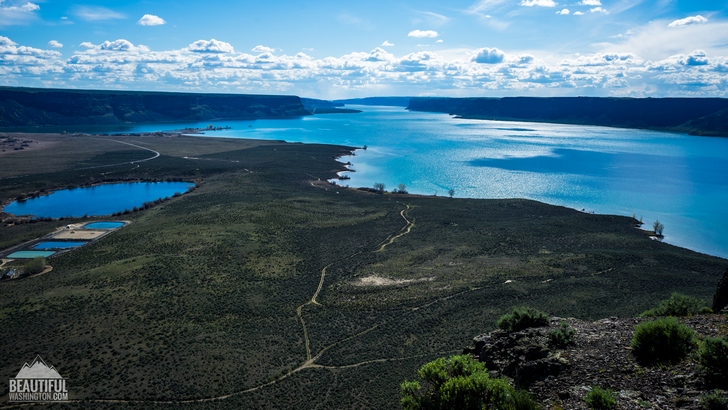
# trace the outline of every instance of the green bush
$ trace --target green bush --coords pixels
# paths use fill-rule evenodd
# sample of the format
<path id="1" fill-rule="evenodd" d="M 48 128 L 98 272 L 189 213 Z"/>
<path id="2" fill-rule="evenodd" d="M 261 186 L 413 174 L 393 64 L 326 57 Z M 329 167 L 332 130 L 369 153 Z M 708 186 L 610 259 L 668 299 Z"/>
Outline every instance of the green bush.
<path id="1" fill-rule="evenodd" d="M 490 377 L 484 364 L 473 359 L 467 355 L 437 359 L 422 366 L 418 372 L 419 381 L 406 381 L 401 384 L 401 405 L 403 409 L 411 410 L 424 409 L 480 409 L 489 408 L 509 410 L 532 410 L 537 408 L 535 401 L 525 392 L 515 390 L 504 378 L 494 379 Z"/>
<path id="2" fill-rule="evenodd" d="M 661 302 L 658 307 L 646 311 L 641 314 L 642 317 L 669 316 L 674 316 L 678 317 L 689 316 L 702 313 L 709 313 L 704 309 L 707 309 L 703 300 L 678 293 L 673 293 L 670 298 Z"/>
<path id="3" fill-rule="evenodd" d="M 45 259 L 41 257 L 38 257 L 31 260 L 24 265 L 24 272 L 29 275 L 37 274 L 41 272 L 45 269 L 46 263 Z"/>
<path id="4" fill-rule="evenodd" d="M 549 325 L 549 315 L 534 308 L 522 306 L 513 309 L 512 313 L 501 316 L 497 323 L 497 327 L 508 332 L 513 332 L 532 327 L 540 327 Z"/>
<path id="5" fill-rule="evenodd" d="M 715 392 L 701 397 L 700 402 L 702 408 L 706 410 L 726 410 L 728 407 L 728 403 L 725 397 L 719 392 L 715 390 Z"/>
<path id="6" fill-rule="evenodd" d="M 709 337 L 704 340 L 699 350 L 699 362 L 706 370 L 709 376 L 723 382 L 728 382 L 728 336 L 722 337 Z"/>
<path id="7" fill-rule="evenodd" d="M 616 395 L 612 390 L 608 389 L 605 390 L 595 385 L 590 392 L 586 395 L 585 400 L 588 406 L 593 409 L 610 409 L 614 407 L 616 403 Z"/>
<path id="8" fill-rule="evenodd" d="M 689 327 L 678 322 L 677 318 L 669 317 L 639 324 L 636 328 L 631 344 L 635 356 L 639 362 L 646 365 L 659 364 L 673 364 L 678 362 L 686 356 L 694 347 L 695 332 Z"/>
<path id="9" fill-rule="evenodd" d="M 568 323 L 562 321 L 558 328 L 551 330 L 548 334 L 550 344 L 556 346 L 567 346 L 573 342 L 573 337 L 576 333 L 574 329 L 570 327 Z"/>

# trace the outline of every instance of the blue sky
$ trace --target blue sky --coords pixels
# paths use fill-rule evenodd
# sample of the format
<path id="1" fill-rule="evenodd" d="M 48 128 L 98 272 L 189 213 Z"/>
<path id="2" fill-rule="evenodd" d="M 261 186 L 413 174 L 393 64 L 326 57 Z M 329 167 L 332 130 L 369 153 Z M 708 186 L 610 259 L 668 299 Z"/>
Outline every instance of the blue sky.
<path id="1" fill-rule="evenodd" d="M 423 1 L 369 0 L 365 2 L 319 1 L 219 2 L 151 0 L 123 2 L 97 1 L 76 2 L 53 0 L 0 0 L 0 85 L 44 87 L 287 94 L 324 98 L 339 98 L 386 95 L 499 96 L 518 95 L 679 96 L 728 96 L 728 3 L 721 1 L 650 0 L 509 0 Z"/>

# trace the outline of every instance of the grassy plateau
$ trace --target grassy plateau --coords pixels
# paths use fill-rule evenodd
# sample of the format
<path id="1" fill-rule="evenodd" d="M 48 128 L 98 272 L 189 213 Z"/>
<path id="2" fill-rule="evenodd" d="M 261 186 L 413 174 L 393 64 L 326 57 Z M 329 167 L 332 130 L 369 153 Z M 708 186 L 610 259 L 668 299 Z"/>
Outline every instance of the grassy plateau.
<path id="1" fill-rule="evenodd" d="M 200 137 L 111 137 L 27 135 L 38 147 L 1 154 L 0 194 L 5 202 L 22 194 L 112 180 L 181 178 L 203 182 L 196 190 L 152 208 L 120 217 L 132 224 L 88 246 L 48 260 L 54 270 L 41 276 L 0 282 L 0 379 L 14 378 L 21 366 L 39 354 L 68 380 L 70 403 L 52 405 L 57 408 L 175 408 L 206 409 L 273 408 L 398 408 L 400 382 L 413 377 L 422 363 L 460 352 L 477 334 L 494 329 L 497 318 L 515 306 L 528 305 L 558 316 L 594 319 L 610 316 L 635 316 L 676 291 L 705 299 L 711 297 L 728 261 L 655 241 L 638 229 L 634 218 L 589 214 L 528 200 L 481 200 L 374 193 L 336 187 L 325 181 L 346 168 L 334 158 L 350 153 L 351 147 Z M 45 234 L 70 220 L 0 226 L 0 245 L 2 249 Z M 7 406 L 7 383 L 1 382 L 0 407 Z M 150 161 L 130 163 L 153 155 L 142 146 L 162 154 Z"/>

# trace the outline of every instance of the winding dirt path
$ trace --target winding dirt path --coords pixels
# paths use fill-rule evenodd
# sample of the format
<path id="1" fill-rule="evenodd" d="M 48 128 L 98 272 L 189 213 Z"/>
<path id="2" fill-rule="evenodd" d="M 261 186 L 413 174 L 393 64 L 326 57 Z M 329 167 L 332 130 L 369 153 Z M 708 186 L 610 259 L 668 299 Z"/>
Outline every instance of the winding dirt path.
<path id="1" fill-rule="evenodd" d="M 73 170 L 80 170 L 101 168 L 127 164 L 137 164 L 141 162 L 149 161 L 157 158 L 161 155 L 159 152 L 149 148 L 127 142 L 104 138 L 93 138 L 98 140 L 110 141 L 122 144 L 149 151 L 155 154 L 151 157 L 139 160 L 123 162 L 121 163 L 109 164 L 89 167 L 79 168 Z"/>
<path id="2" fill-rule="evenodd" d="M 374 359 L 348 365 L 334 366 L 317 365 L 316 361 L 328 350 L 338 345 L 366 334 L 391 321 L 418 310 L 440 302 L 477 289 L 475 288 L 429 302 L 422 306 L 410 308 L 393 318 L 374 325 L 367 329 L 323 347 L 316 355 L 312 356 L 309 337 L 303 314 L 303 308 L 310 304 L 322 305 L 317 300 L 325 282 L 326 272 L 331 266 L 354 257 L 363 251 L 359 251 L 327 265 L 322 269 L 318 286 L 311 298 L 305 303 L 299 306 L 296 311 L 302 326 L 304 335 L 306 352 L 306 359 L 301 365 L 274 379 L 257 386 L 223 395 L 212 397 L 182 400 L 145 400 L 101 399 L 70 400 L 66 403 L 108 403 L 141 404 L 188 404 L 218 401 L 259 390 L 277 383 L 303 370 L 313 368 L 332 370 L 354 368 L 376 363 L 383 363 L 391 361 L 399 361 L 431 355 L 430 353 L 398 358 Z M 407 204 L 400 214 L 406 223 L 396 235 L 391 235 L 383 241 L 377 244 L 378 248 L 371 252 L 381 252 L 398 238 L 410 233 L 414 223 L 407 218 L 406 213 L 410 208 Z M 452 354 L 456 351 L 437 352 L 437 354 Z M 0 408 L 14 408 L 19 406 L 14 404 L 10 406 L 4 406 Z M 157 156 L 147 159 L 148 160 L 155 159 Z M 26 404 L 17 403 L 22 406 Z M 29 406 L 35 403 L 28 403 Z"/>

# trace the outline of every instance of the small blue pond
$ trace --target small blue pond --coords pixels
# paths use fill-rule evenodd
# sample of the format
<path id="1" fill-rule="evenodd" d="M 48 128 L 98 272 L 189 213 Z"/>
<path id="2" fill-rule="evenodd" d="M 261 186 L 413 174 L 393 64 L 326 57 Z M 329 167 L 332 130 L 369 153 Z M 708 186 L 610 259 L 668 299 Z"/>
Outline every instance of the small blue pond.
<path id="1" fill-rule="evenodd" d="M 5 207 L 3 211 L 15 215 L 32 215 L 36 217 L 48 217 L 52 218 L 69 217 L 97 216 L 108 215 L 142 206 L 146 202 L 151 202 L 162 198 L 171 197 L 177 193 L 185 193 L 195 184 L 190 182 L 159 182 L 155 183 L 143 182 L 135 182 L 133 183 L 123 183 L 105 184 L 91 187 L 59 190 L 49 195 L 34 198 L 24 201 L 15 201 Z"/>
<path id="2" fill-rule="evenodd" d="M 7 258 L 14 259 L 32 259 L 38 257 L 48 257 L 54 254 L 54 251 L 17 251 L 7 256 Z"/>
<path id="3" fill-rule="evenodd" d="M 47 242 L 42 242 L 34 246 L 33 245 L 33 249 L 37 249 L 41 250 L 48 249 L 68 249 L 78 247 L 86 244 L 88 242 L 80 242 L 58 241 L 57 242 L 51 241 Z"/>
<path id="4" fill-rule="evenodd" d="M 122 226 L 124 226 L 124 222 L 93 222 L 95 223 L 90 223 L 85 225 L 83 228 L 86 229 L 113 229 L 118 228 Z"/>

